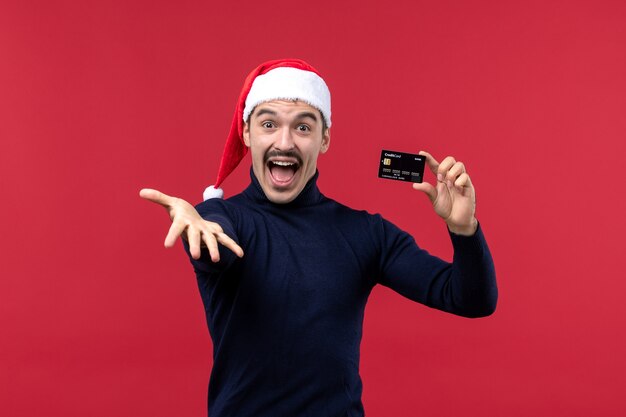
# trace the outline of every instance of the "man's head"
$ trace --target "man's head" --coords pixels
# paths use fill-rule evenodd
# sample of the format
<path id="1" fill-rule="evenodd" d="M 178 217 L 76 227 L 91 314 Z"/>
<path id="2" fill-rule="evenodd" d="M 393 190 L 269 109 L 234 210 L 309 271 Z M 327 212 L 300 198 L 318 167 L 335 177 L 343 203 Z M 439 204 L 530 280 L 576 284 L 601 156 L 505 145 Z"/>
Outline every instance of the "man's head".
<path id="1" fill-rule="evenodd" d="M 265 62 L 249 74 L 244 83 L 219 168 L 216 187 L 234 170 L 250 148 L 252 153 L 253 170 L 268 199 L 276 203 L 287 203 L 296 198 L 310 179 L 315 173 L 318 154 L 327 151 L 330 142 L 331 110 L 329 89 L 317 71 L 304 61 L 293 59 L 285 59 Z M 205 199 L 223 195 L 219 189 L 208 187 L 204 195 Z"/>
<path id="2" fill-rule="evenodd" d="M 250 148 L 254 173 L 268 199 L 275 203 L 281 204 L 293 201 L 300 193 L 315 173 L 319 154 L 327 152 L 330 142 L 330 133 L 320 111 L 308 104 L 298 100 L 273 100 L 258 104 L 251 113 L 249 119 L 244 125 L 243 137 L 245 145 Z"/>

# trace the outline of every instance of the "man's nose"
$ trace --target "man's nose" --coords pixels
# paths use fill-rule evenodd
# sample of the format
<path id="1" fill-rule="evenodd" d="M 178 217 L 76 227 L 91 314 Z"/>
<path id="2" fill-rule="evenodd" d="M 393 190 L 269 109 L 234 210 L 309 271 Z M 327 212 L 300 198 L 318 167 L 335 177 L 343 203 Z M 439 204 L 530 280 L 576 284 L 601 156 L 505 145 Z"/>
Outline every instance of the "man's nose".
<path id="1" fill-rule="evenodd" d="M 279 136 L 276 145 L 277 148 L 281 150 L 290 150 L 294 148 L 295 144 L 293 138 L 293 134 L 292 130 L 288 125 L 279 130 Z"/>

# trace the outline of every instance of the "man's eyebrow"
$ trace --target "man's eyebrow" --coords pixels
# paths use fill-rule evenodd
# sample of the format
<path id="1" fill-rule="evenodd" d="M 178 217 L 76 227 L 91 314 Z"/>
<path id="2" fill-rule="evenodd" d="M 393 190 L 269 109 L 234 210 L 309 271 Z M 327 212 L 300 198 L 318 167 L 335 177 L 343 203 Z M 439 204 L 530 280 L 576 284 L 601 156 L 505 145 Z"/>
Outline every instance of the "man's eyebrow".
<path id="1" fill-rule="evenodd" d="M 318 120 L 318 118 L 316 114 L 312 112 L 303 112 L 298 114 L 297 114 L 296 118 L 300 119 L 303 118 L 310 118 L 317 122 Z"/>
<path id="2" fill-rule="evenodd" d="M 258 117 L 264 114 L 268 114 L 272 116 L 276 116 L 277 114 L 276 112 L 269 109 L 268 109 L 262 108 L 264 109 L 260 109 L 255 115 L 254 113 L 254 117 Z"/>
<path id="3" fill-rule="evenodd" d="M 299 113 L 295 116 L 296 119 L 309 118 L 317 122 L 319 120 L 316 114 L 312 112 L 306 111 Z M 265 114 L 276 117 L 278 113 L 274 111 L 266 108 L 262 108 L 252 116 L 256 118 L 257 118 Z"/>

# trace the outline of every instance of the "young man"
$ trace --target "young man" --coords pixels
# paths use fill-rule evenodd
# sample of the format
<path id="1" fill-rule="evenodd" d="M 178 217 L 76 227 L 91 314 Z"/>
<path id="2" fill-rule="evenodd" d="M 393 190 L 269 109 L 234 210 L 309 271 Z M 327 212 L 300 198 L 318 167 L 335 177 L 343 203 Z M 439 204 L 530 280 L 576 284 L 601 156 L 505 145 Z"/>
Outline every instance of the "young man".
<path id="1" fill-rule="evenodd" d="M 448 264 L 419 248 L 412 237 L 381 217 L 348 208 L 322 195 L 317 186 L 317 157 L 329 149 L 331 120 L 330 94 L 324 81 L 311 66 L 301 60 L 277 60 L 262 64 L 246 78 L 222 161 L 217 186 L 235 167 L 249 149 L 252 159 L 251 184 L 241 193 L 226 200 L 211 198 L 194 208 L 186 201 L 144 188 L 140 196 L 166 207 L 173 222 L 164 245 L 171 246 L 182 235 L 197 277 L 214 346 L 214 362 L 210 380 L 208 404 L 210 417 L 237 416 L 364 416 L 361 399 L 362 385 L 358 370 L 363 317 L 368 296 L 375 284 L 385 285 L 411 300 L 458 315 L 475 318 L 493 313 L 498 296 L 492 259 L 476 217 L 474 188 L 463 164 L 448 156 L 440 164 L 429 153 L 421 152 L 437 179 L 437 186 L 426 183 L 412 185 L 429 197 L 437 214 L 446 222 L 454 249 L 454 261 Z M 217 193 L 212 186 L 204 194 Z"/>

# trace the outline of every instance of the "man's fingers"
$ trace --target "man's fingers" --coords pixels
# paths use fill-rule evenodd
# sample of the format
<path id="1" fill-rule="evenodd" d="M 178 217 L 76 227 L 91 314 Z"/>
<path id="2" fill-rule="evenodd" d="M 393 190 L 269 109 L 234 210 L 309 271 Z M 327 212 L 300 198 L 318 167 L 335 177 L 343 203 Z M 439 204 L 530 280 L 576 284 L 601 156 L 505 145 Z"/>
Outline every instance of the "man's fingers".
<path id="1" fill-rule="evenodd" d="M 466 172 L 464 164 L 458 161 L 454 163 L 454 164 L 448 171 L 445 178 L 448 187 L 452 187 L 456 180 L 461 174 Z"/>
<path id="2" fill-rule="evenodd" d="M 201 239 L 200 232 L 196 229 L 188 226 L 187 231 L 187 239 L 189 246 L 190 253 L 193 259 L 199 259 L 201 255 L 200 242 L 200 237 Z"/>
<path id="3" fill-rule="evenodd" d="M 145 189 L 140 190 L 140 197 L 153 202 L 161 205 L 165 207 L 169 207 L 172 202 L 172 197 L 157 190 L 145 188 Z"/>
<path id="4" fill-rule="evenodd" d="M 442 182 L 446 181 L 446 179 L 448 172 L 452 166 L 456 163 L 456 160 L 451 156 L 447 156 L 439 165 L 439 166 L 437 170 L 437 181 Z"/>
<path id="5" fill-rule="evenodd" d="M 413 189 L 424 192 L 428 197 L 432 203 L 436 200 L 437 196 L 437 190 L 431 184 L 426 182 L 421 182 L 423 183 L 414 183 L 413 185 Z"/>
<path id="6" fill-rule="evenodd" d="M 459 176 L 454 183 L 454 186 L 461 192 L 464 188 L 468 188 L 472 187 L 472 183 L 470 178 L 468 174 L 465 172 L 460 175 Z"/>
<path id="7" fill-rule="evenodd" d="M 426 163 L 429 167 L 429 168 L 436 176 L 439 165 L 439 162 L 429 153 L 425 151 L 420 151 L 418 154 L 426 157 Z"/>
<path id="8" fill-rule="evenodd" d="M 203 233 L 202 238 L 206 245 L 210 255 L 212 262 L 219 262 L 220 258 L 219 254 L 219 250 L 217 241 L 215 237 L 212 233 Z"/>
<path id="9" fill-rule="evenodd" d="M 171 226 L 165 239 L 164 244 L 165 247 L 173 247 L 177 239 L 183 232 L 187 226 L 185 223 L 178 221 L 174 221 Z"/>
<path id="10" fill-rule="evenodd" d="M 243 257 L 243 250 L 234 240 L 224 233 L 220 233 L 216 234 L 218 242 L 220 243 L 229 249 L 239 257 Z"/>

